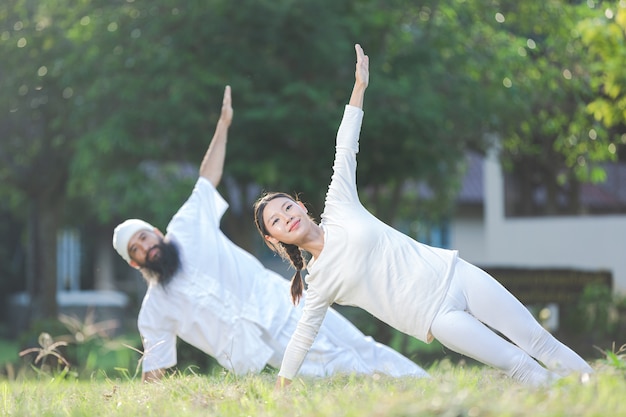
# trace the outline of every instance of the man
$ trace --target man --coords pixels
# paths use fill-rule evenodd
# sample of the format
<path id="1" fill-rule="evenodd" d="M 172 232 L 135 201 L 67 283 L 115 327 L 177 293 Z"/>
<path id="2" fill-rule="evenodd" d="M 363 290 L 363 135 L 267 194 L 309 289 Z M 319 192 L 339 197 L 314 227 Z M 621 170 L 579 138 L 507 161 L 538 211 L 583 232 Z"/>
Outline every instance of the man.
<path id="1" fill-rule="evenodd" d="M 289 284 L 284 278 L 266 268 L 254 257 L 230 241 L 219 228 L 220 220 L 228 206 L 216 189 L 222 177 L 228 131 L 233 115 L 230 87 L 226 86 L 221 113 L 214 135 L 200 167 L 198 180 L 190 197 L 171 220 L 165 237 L 159 230 L 139 219 L 129 219 L 117 226 L 113 236 L 113 246 L 130 265 L 140 270 L 149 285 L 138 316 L 138 326 L 144 346 L 143 381 L 160 379 L 168 368 L 176 365 L 176 336 L 215 358 L 221 366 L 237 374 L 262 371 L 266 365 L 279 367 L 287 344 L 302 313 L 301 307 L 294 307 L 289 300 Z M 302 367 L 301 374 L 311 376 L 325 376 L 340 372 L 366 374 L 377 372 L 395 376 L 429 376 L 424 370 L 397 352 L 365 336 L 337 312 L 330 310 Z"/>

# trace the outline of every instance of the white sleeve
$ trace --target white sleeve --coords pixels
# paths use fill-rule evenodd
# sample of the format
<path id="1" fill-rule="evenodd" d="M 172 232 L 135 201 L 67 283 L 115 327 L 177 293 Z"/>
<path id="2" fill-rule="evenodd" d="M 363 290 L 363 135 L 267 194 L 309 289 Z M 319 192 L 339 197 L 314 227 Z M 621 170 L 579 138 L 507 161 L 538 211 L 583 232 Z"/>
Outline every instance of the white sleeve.
<path id="1" fill-rule="evenodd" d="M 220 227 L 221 218 L 228 207 L 228 205 L 215 188 L 206 178 L 200 177 L 188 199 L 174 216 L 167 227 L 167 236 L 173 239 L 178 245 L 181 252 L 182 261 L 186 268 L 194 269 L 215 273 L 214 268 L 219 247 L 218 243 L 222 238 Z"/>
<path id="2" fill-rule="evenodd" d="M 142 339 L 144 353 L 143 351 L 142 365 L 143 373 L 147 372 L 171 367 L 177 364 L 176 337 L 176 333 L 168 324 L 168 320 L 153 320 L 157 317 L 147 317 L 143 314 L 138 322 L 139 331 Z"/>
<path id="3" fill-rule="evenodd" d="M 358 195 L 356 185 L 356 156 L 359 146 L 359 137 L 363 116 L 363 112 L 360 108 L 347 105 L 345 108 L 344 115 L 337 134 L 335 159 L 333 166 L 333 173 L 326 197 L 326 204 L 345 201 L 351 202 L 358 201 Z"/>
<path id="4" fill-rule="evenodd" d="M 337 148 L 345 148 L 351 150 L 354 154 L 358 153 L 359 147 L 359 136 L 364 112 L 361 108 L 348 105 L 345 105 L 344 114 L 337 134 L 336 145 Z"/>
<path id="5" fill-rule="evenodd" d="M 309 291 L 307 291 L 303 313 L 287 346 L 283 359 L 280 370 L 278 375 L 291 380 L 296 376 L 303 362 L 315 339 L 324 319 L 330 304 L 321 300 Z"/>
<path id="6" fill-rule="evenodd" d="M 197 243 L 200 235 L 208 233 L 212 230 L 218 231 L 221 219 L 228 207 L 228 204 L 222 197 L 209 180 L 201 176 L 196 183 L 190 196 L 173 217 L 167 227 L 167 232 L 174 234 L 181 245 L 194 247 Z M 202 222 L 201 226 L 197 222 Z"/>

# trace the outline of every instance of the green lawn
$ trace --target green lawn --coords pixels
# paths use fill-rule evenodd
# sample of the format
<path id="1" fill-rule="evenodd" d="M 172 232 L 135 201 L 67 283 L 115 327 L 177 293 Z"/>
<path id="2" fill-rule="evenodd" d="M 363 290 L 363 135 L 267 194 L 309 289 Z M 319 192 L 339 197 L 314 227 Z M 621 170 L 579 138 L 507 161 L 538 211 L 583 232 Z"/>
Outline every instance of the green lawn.
<path id="1" fill-rule="evenodd" d="M 43 373 L 37 378 L 0 382 L 0 415 L 13 416 L 199 416 L 309 416 L 313 417 L 334 416 L 469 416 L 625 416 L 626 370 L 621 357 L 620 362 L 612 364 L 605 360 L 594 363 L 595 374 L 585 383 L 577 377 L 569 377 L 543 388 L 530 388 L 516 384 L 492 369 L 456 366 L 445 361 L 430 367 L 431 379 L 394 379 L 377 376 L 358 377 L 344 376 L 313 380 L 298 380 L 286 391 L 280 394 L 274 391 L 275 374 L 271 373 L 237 378 L 230 374 L 196 375 L 189 371 L 169 377 L 158 383 L 144 384 L 133 378 L 111 376 L 89 380 L 54 377 Z"/>
<path id="2" fill-rule="evenodd" d="M 0 340 L 0 364 L 4 371 L 0 375 L 0 416 L 124 416 L 223 416 L 227 417 L 298 416 L 304 417 L 423 416 L 475 417 L 482 416 L 626 416 L 626 345 L 614 348 L 590 362 L 596 372 L 586 379 L 576 375 L 565 378 L 548 387 L 534 388 L 515 383 L 497 371 L 468 361 L 454 362 L 448 358 L 428 367 L 431 379 L 391 378 L 380 376 L 340 376 L 324 379 L 298 379 L 286 392 L 274 392 L 275 370 L 269 370 L 259 375 L 236 377 L 216 367 L 211 371 L 198 374 L 202 367 L 191 367 L 167 377 L 158 383 L 145 384 L 140 381 L 139 365 L 140 354 L 131 348 L 139 342 L 133 339 L 107 340 L 95 338 L 85 343 L 71 345 L 63 352 L 73 365 L 66 369 L 48 349 L 36 348 L 35 352 L 17 361 L 18 343 Z M 47 353 L 42 360 L 33 364 L 33 359 L 42 349 Z"/>

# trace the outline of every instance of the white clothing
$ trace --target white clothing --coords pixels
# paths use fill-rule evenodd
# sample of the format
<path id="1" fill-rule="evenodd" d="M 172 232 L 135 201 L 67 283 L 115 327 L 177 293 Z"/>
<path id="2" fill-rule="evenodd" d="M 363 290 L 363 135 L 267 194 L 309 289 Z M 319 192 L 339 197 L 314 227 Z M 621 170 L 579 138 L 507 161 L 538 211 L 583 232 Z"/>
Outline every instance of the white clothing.
<path id="1" fill-rule="evenodd" d="M 327 195 L 321 224 L 324 234 L 324 246 L 318 258 L 309 263 L 306 279 L 308 286 L 303 315 L 287 348 L 279 375 L 292 380 L 296 375 L 328 308 L 333 302 L 361 307 L 397 329 L 428 343 L 435 337 L 449 348 L 498 368 L 519 381 L 536 385 L 556 379 L 557 375 L 539 365 L 531 356 L 540 360 L 556 372 L 563 374 L 574 371 L 592 372 L 585 361 L 543 329 L 521 303 L 488 274 L 458 258 L 456 251 L 434 248 L 420 243 L 386 225 L 367 212 L 359 201 L 356 186 L 356 156 L 363 112 L 359 108 L 347 106 L 338 132 L 334 171 Z M 509 343 L 481 322 L 501 331 L 518 346 Z"/>
<path id="2" fill-rule="evenodd" d="M 324 232 L 324 248 L 318 257 L 309 262 L 305 279 L 308 286 L 303 315 L 284 358 L 279 375 L 291 379 L 295 376 L 323 320 L 327 310 L 332 303 L 359 306 L 393 327 L 426 342 L 431 342 L 430 326 L 446 293 L 458 252 L 428 246 L 414 240 L 380 221 L 365 209 L 359 201 L 356 185 L 356 157 L 363 112 L 360 108 L 347 106 L 338 133 L 333 175 L 326 197 L 325 206 L 320 225 Z"/>
<path id="3" fill-rule="evenodd" d="M 529 311 L 507 290 L 487 273 L 459 258 L 457 263 L 448 294 L 432 324 L 431 330 L 435 338 L 450 349 L 502 370 L 514 379 L 530 385 L 542 385 L 556 380 L 570 372 L 592 372 L 591 367 L 568 347 L 557 340 L 537 322 Z M 491 329 L 497 330 L 514 343 L 510 343 Z M 544 368 L 534 358 L 542 362 L 548 369 Z"/>
<path id="4" fill-rule="evenodd" d="M 173 218 L 167 228 L 167 238 L 177 245 L 182 267 L 165 287 L 155 283 L 150 283 L 137 320 L 144 346 L 143 372 L 170 367 L 176 364 L 176 336 L 215 358 L 221 366 L 237 374 L 262 371 L 266 365 L 278 366 L 289 338 L 301 314 L 301 309 L 291 305 L 288 298 L 289 284 L 283 277 L 267 269 L 254 257 L 230 241 L 219 228 L 219 222 L 228 206 L 209 180 L 200 177 L 190 197 Z M 314 345 L 303 367 L 304 375 L 325 376 L 335 372 L 356 373 L 381 372 L 396 376 L 403 375 L 425 376 L 423 369 L 393 350 L 366 337 L 355 327 L 334 311 L 322 327 L 320 343 Z"/>

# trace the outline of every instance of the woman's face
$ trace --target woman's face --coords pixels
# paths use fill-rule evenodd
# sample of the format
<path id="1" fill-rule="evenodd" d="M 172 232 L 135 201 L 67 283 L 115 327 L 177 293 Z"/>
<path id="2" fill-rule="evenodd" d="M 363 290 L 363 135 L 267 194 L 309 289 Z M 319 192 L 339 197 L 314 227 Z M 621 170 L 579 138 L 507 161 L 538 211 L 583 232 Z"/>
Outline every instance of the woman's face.
<path id="1" fill-rule="evenodd" d="M 275 244 L 279 242 L 298 245 L 302 237 L 306 232 L 311 221 L 303 204 L 286 197 L 278 197 L 268 202 L 263 211 L 263 223 L 268 233 L 265 237 L 267 240 Z"/>

